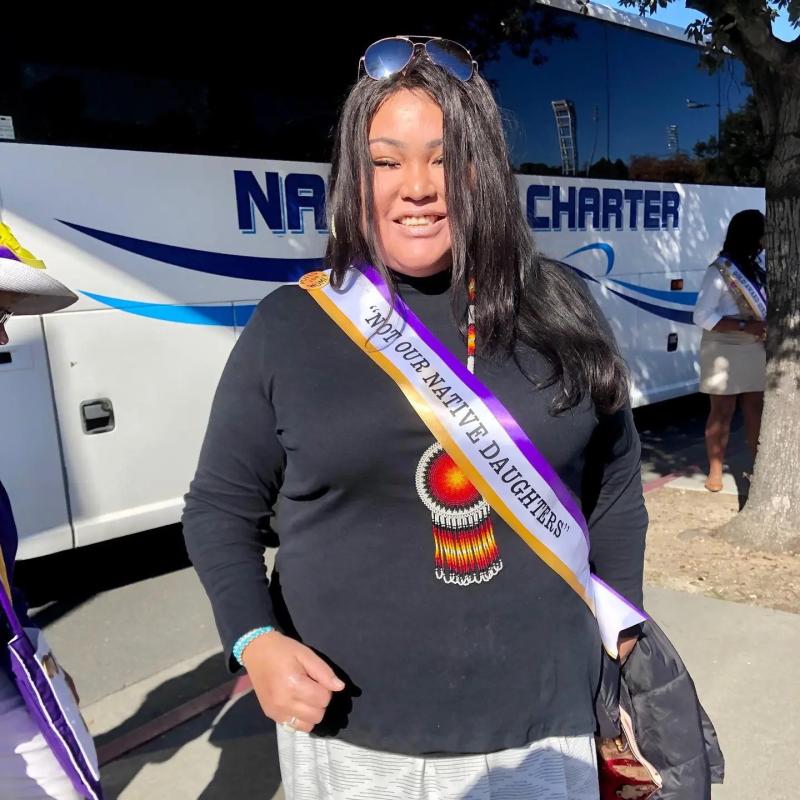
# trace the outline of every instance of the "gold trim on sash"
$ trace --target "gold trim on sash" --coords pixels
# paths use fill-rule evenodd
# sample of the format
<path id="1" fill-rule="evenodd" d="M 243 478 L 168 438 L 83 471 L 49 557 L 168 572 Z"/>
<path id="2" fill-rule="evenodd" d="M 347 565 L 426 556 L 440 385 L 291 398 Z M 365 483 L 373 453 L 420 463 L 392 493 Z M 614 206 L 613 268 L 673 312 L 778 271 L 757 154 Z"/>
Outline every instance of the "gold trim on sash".
<path id="1" fill-rule="evenodd" d="M 12 598 L 10 583 L 2 551 L 0 547 L 0 580 L 10 600 Z"/>

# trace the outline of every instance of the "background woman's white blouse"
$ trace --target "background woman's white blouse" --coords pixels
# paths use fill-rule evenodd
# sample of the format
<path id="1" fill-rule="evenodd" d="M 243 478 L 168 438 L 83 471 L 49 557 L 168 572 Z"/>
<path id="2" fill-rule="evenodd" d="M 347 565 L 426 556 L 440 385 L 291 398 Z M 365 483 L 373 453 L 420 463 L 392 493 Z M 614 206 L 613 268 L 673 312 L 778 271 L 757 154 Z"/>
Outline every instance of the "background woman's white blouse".
<path id="1" fill-rule="evenodd" d="M 709 266 L 704 276 L 693 315 L 693 323 L 707 330 L 712 330 L 723 317 L 741 317 L 741 313 L 731 292 L 718 269 L 713 266 Z"/>

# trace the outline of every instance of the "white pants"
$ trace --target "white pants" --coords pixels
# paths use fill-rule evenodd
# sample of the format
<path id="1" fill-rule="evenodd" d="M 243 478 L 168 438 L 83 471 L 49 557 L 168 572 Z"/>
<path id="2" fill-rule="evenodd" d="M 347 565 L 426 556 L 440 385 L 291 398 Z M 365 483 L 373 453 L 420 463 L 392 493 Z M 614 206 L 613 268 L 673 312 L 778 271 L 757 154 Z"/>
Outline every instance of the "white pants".
<path id="1" fill-rule="evenodd" d="M 534 742 L 526 747 L 487 754 L 429 758 L 408 756 L 369 750 L 336 740 L 313 737 L 278 726 L 278 745 L 283 787 L 287 800 L 440 800 L 577 800 L 598 800 L 599 792 L 594 736 L 553 737 Z"/>
<path id="2" fill-rule="evenodd" d="M 5 671 L 0 668 L 0 800 L 81 800 L 81 796 L 75 791 L 28 712 L 16 688 Z"/>

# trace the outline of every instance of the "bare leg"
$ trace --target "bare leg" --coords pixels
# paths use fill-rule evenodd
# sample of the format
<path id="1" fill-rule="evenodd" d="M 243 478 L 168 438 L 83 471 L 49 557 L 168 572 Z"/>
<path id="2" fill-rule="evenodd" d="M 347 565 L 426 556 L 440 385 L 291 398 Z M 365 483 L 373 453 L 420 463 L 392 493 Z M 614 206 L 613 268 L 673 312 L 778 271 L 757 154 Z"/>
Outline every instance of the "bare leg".
<path id="1" fill-rule="evenodd" d="M 715 492 L 722 490 L 723 468 L 723 463 L 729 437 L 731 421 L 735 411 L 737 395 L 709 395 L 710 403 L 710 411 L 705 430 L 705 437 L 709 467 L 709 471 L 705 486 L 709 491 Z"/>
<path id="2" fill-rule="evenodd" d="M 757 454 L 763 408 L 764 392 L 749 392 L 741 395 L 741 405 L 747 442 L 751 452 L 754 462 Z"/>

